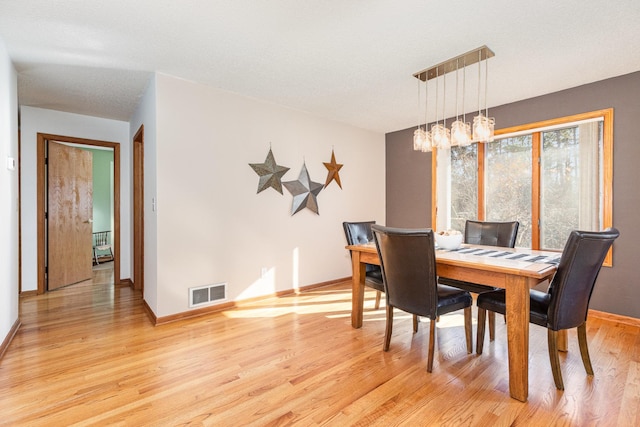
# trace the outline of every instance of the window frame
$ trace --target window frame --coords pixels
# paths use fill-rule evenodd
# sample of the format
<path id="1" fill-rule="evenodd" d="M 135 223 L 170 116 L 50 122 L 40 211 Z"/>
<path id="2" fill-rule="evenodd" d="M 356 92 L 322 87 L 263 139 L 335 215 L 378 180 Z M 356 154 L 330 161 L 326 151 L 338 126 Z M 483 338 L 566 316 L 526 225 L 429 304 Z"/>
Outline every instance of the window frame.
<path id="1" fill-rule="evenodd" d="M 532 135 L 532 198 L 531 202 L 532 214 L 532 224 L 540 224 L 540 147 L 541 133 L 546 130 L 564 125 L 587 120 L 602 118 L 603 122 L 603 146 L 602 155 L 603 175 L 602 202 L 603 212 L 602 225 L 603 229 L 612 226 L 613 220 L 613 108 L 609 108 L 541 121 L 495 130 L 495 138 L 507 137 L 511 134 L 527 133 Z M 485 203 L 485 143 L 478 143 L 477 151 L 478 167 L 478 186 L 477 190 L 478 198 L 478 209 L 477 216 L 478 220 L 484 220 L 486 208 Z M 432 198 L 432 224 L 437 224 L 437 149 L 434 148 L 432 154 L 432 180 L 431 184 Z M 532 228 L 532 249 L 540 249 L 540 226 Z M 612 267 L 612 247 L 606 255 L 603 265 Z"/>

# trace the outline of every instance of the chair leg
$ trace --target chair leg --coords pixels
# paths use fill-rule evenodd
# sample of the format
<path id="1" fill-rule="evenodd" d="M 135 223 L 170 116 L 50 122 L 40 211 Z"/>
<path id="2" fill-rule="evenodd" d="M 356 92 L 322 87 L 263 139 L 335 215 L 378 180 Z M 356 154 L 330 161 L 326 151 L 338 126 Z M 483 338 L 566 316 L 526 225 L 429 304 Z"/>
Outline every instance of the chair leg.
<path id="1" fill-rule="evenodd" d="M 486 310 L 482 308 L 478 307 L 478 314 L 477 335 L 476 352 L 478 355 L 482 354 L 485 331 L 486 315 Z"/>
<path id="2" fill-rule="evenodd" d="M 418 332 L 418 326 L 419 320 L 417 315 L 415 313 L 413 316 L 413 332 L 416 333 Z"/>
<path id="3" fill-rule="evenodd" d="M 490 341 L 494 341 L 495 339 L 495 312 L 491 311 L 490 310 L 488 314 L 489 324 L 489 335 Z"/>
<path id="4" fill-rule="evenodd" d="M 97 266 L 99 263 L 96 249 L 94 248 L 93 250 L 94 260 Z"/>
<path id="5" fill-rule="evenodd" d="M 386 309 L 386 321 L 385 340 L 383 348 L 384 352 L 389 350 L 391 336 L 392 332 L 393 322 L 393 307 L 387 304 Z"/>
<path id="6" fill-rule="evenodd" d="M 431 318 L 430 325 L 430 329 L 429 346 L 428 353 L 427 372 L 431 373 L 433 368 L 434 353 L 435 349 L 436 322 Z"/>
<path id="7" fill-rule="evenodd" d="M 469 354 L 472 353 L 472 311 L 471 307 L 467 307 L 464 309 L 464 313 L 465 335 L 466 339 L 467 351 Z"/>
<path id="8" fill-rule="evenodd" d="M 577 327 L 579 346 L 584 367 L 588 375 L 594 375 L 593 368 L 590 359 L 587 342 L 586 329 L 586 322 Z"/>
<path id="9" fill-rule="evenodd" d="M 550 329 L 548 329 L 548 347 L 550 362 L 554 379 L 555 384 L 557 389 L 564 390 L 564 388 L 558 353 L 557 342 L 557 332 Z"/>
<path id="10" fill-rule="evenodd" d="M 375 309 L 378 310 L 380 306 L 381 296 L 381 291 L 376 291 L 375 305 Z"/>

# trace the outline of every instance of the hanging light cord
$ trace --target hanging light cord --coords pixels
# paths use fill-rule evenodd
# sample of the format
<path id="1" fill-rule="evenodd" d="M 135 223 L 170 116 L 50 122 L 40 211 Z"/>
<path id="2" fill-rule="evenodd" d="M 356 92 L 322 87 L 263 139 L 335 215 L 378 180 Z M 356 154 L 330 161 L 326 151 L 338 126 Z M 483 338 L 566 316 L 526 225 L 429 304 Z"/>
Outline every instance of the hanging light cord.
<path id="1" fill-rule="evenodd" d="M 421 129 L 420 119 L 421 113 L 420 114 L 421 102 L 420 79 L 418 79 L 418 129 Z"/>
<path id="2" fill-rule="evenodd" d="M 466 123 L 466 119 L 465 100 L 465 92 L 466 72 L 466 56 L 463 62 L 463 75 L 462 94 L 463 92 L 462 99 L 463 118 L 463 122 Z"/>
<path id="3" fill-rule="evenodd" d="M 443 127 L 447 128 L 446 127 L 446 107 L 445 109 L 446 103 L 446 74 L 447 73 L 443 74 Z"/>
<path id="4" fill-rule="evenodd" d="M 481 53 L 479 50 L 478 55 L 479 58 L 478 63 L 478 112 L 481 116 L 482 112 L 480 101 L 481 81 Z"/>
<path id="5" fill-rule="evenodd" d="M 486 57 L 485 60 L 485 115 L 488 119 L 488 104 L 487 100 L 488 88 L 488 57 Z"/>
<path id="6" fill-rule="evenodd" d="M 438 85 L 439 77 L 439 71 L 440 70 L 436 69 L 436 94 L 435 101 L 436 109 L 435 107 L 436 114 L 435 121 L 436 119 L 436 124 L 438 124 L 438 102 L 439 84 Z"/>
<path id="7" fill-rule="evenodd" d="M 456 59 L 456 92 L 455 90 L 456 98 L 455 104 L 456 116 L 456 122 L 459 118 L 458 100 L 458 96 L 459 90 L 458 92 L 459 86 L 459 61 L 460 60 Z"/>
<path id="8" fill-rule="evenodd" d="M 425 74 L 425 132 L 428 132 L 428 80 L 428 76 L 426 72 Z"/>

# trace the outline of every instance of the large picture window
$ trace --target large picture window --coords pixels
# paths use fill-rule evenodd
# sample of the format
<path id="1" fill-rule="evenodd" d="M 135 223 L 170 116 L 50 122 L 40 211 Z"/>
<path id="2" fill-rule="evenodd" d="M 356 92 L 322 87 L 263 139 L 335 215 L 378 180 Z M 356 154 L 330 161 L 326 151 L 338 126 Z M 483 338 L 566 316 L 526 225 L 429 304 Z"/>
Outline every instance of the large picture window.
<path id="1" fill-rule="evenodd" d="M 495 142 L 438 150 L 433 157 L 435 211 L 432 219 L 436 229 L 456 229 L 462 231 L 466 220 L 475 219 L 490 221 L 503 221 L 518 220 L 520 224 L 516 246 L 548 250 L 562 250 L 571 230 L 575 229 L 596 231 L 612 226 L 612 149 L 613 109 L 608 109 L 496 131 Z M 611 251 L 604 264 L 611 265 Z"/>

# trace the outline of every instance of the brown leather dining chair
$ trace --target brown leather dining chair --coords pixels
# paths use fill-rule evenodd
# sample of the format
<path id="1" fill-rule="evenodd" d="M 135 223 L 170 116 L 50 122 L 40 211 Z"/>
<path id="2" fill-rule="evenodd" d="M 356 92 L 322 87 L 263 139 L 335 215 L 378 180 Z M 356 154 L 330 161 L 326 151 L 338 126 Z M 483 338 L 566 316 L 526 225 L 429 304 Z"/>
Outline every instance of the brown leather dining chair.
<path id="1" fill-rule="evenodd" d="M 383 282 L 386 294 L 386 329 L 383 350 L 388 352 L 393 326 L 393 313 L 396 308 L 414 315 L 414 332 L 417 332 L 417 315 L 430 319 L 430 331 L 427 366 L 427 371 L 432 373 L 436 334 L 436 317 L 459 310 L 464 309 L 464 318 L 467 353 L 472 352 L 471 324 L 471 311 L 472 299 L 470 293 L 456 288 L 438 284 L 437 277 L 433 231 L 429 229 L 401 229 L 373 225 L 372 228 L 377 249 L 381 262 Z"/>
<path id="2" fill-rule="evenodd" d="M 495 246 L 514 248 L 519 226 L 519 221 L 498 222 L 494 221 L 483 221 L 467 220 L 465 224 L 464 238 L 464 242 L 469 244 Z M 464 281 L 441 277 L 438 281 L 442 284 L 453 286 L 477 294 L 497 289 L 493 287 Z M 490 341 L 493 341 L 495 337 L 495 313 L 489 312 L 489 329 Z M 477 321 L 479 326 L 480 320 Z"/>
<path id="3" fill-rule="evenodd" d="M 348 245 L 354 245 L 373 242 L 373 235 L 371 226 L 375 224 L 375 221 L 363 221 L 361 222 L 343 222 L 343 227 L 347 242 Z M 382 279 L 382 275 L 380 266 L 371 264 L 366 264 L 365 285 L 376 290 L 375 309 L 379 309 L 381 297 L 381 293 L 384 292 L 384 287 Z"/>
<path id="4" fill-rule="evenodd" d="M 586 323 L 590 298 L 597 278 L 606 255 L 619 233 L 614 227 L 601 232 L 579 231 L 571 232 L 563 250 L 557 270 L 546 292 L 530 289 L 530 322 L 548 329 L 548 347 L 550 362 L 556 388 L 562 390 L 564 386 L 559 362 L 557 344 L 557 332 L 564 329 L 577 328 L 578 341 L 583 364 L 588 375 L 594 375 L 588 350 L 586 334 Z M 506 310 L 504 289 L 480 294 L 477 299 L 479 321 L 476 351 L 480 355 L 483 350 L 484 326 L 484 317 L 487 310 L 504 314 Z"/>

